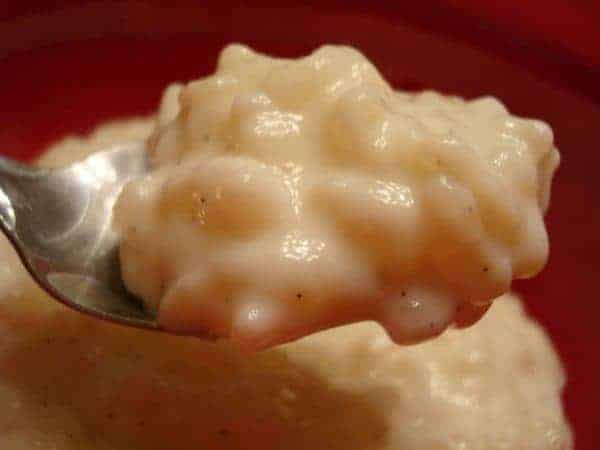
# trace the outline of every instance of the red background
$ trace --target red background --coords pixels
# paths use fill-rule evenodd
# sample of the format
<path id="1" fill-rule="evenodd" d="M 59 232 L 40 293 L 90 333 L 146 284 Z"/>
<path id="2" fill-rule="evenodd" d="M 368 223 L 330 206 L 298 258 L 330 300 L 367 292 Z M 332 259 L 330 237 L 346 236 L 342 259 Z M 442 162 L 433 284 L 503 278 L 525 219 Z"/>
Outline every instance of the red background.
<path id="1" fill-rule="evenodd" d="M 121 116 L 150 113 L 155 107 L 161 90 L 169 81 L 195 78 L 212 70 L 220 46 L 231 41 L 241 41 L 280 55 L 297 56 L 324 42 L 346 43 L 362 48 L 396 87 L 406 89 L 432 88 L 469 97 L 492 93 L 502 99 L 516 114 L 539 117 L 551 123 L 564 160 L 556 181 L 548 224 L 552 240 L 551 261 L 541 276 L 515 285 L 524 295 L 530 310 L 548 329 L 566 365 L 569 379 L 564 398 L 568 416 L 575 427 L 577 450 L 598 450 L 600 419 L 595 409 L 600 405 L 600 350 L 600 312 L 596 285 L 600 275 L 600 41 L 600 7 L 596 1 L 529 1 L 423 0 L 411 5 L 379 2 L 325 1 L 311 6 L 307 2 L 272 6 L 266 2 L 168 2 L 151 1 L 55 2 L 4 0 L 0 12 L 0 152 L 23 158 L 32 157 L 52 141 L 69 132 L 84 132 L 100 121 Z"/>

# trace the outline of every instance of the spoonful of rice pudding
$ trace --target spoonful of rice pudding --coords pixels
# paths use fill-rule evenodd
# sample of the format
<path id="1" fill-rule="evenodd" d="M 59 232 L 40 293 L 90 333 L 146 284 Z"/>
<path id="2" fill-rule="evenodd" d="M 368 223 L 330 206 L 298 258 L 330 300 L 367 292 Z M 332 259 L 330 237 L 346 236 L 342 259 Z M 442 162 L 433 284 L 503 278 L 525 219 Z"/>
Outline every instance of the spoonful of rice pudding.
<path id="1" fill-rule="evenodd" d="M 63 169 L 41 171 L 4 159 L 0 165 L 0 224 L 37 282 L 55 297 L 80 311 L 125 324 L 202 337 L 227 339 L 247 351 L 261 350 L 337 325 L 366 320 L 378 321 L 397 343 L 415 343 L 439 334 L 451 325 L 466 326 L 480 319 L 495 298 L 509 290 L 512 279 L 531 277 L 541 270 L 548 256 L 548 241 L 542 217 L 549 203 L 551 179 L 559 161 L 551 130 L 544 122 L 512 116 L 499 101 L 490 96 L 469 101 L 432 92 L 412 93 L 394 91 L 362 53 L 347 47 L 325 46 L 300 59 L 270 58 L 238 44 L 223 49 L 214 75 L 185 84 L 173 84 L 166 90 L 149 140 L 124 144 Z"/>

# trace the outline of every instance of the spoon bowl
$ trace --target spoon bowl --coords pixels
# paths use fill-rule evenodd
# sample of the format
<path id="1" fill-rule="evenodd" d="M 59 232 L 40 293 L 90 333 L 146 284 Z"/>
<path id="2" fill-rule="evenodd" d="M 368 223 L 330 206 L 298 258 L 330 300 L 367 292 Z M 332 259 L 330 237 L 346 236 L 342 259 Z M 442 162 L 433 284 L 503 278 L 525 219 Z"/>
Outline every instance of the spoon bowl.
<path id="1" fill-rule="evenodd" d="M 109 148 L 64 168 L 56 169 L 35 168 L 0 156 L 0 227 L 17 251 L 23 263 L 39 285 L 53 297 L 70 307 L 102 319 L 142 328 L 159 329 L 156 318 L 144 310 L 141 302 L 126 291 L 121 278 L 118 251 L 118 236 L 112 227 L 113 207 L 124 185 L 133 178 L 142 176 L 149 170 L 144 143 L 132 142 Z"/>

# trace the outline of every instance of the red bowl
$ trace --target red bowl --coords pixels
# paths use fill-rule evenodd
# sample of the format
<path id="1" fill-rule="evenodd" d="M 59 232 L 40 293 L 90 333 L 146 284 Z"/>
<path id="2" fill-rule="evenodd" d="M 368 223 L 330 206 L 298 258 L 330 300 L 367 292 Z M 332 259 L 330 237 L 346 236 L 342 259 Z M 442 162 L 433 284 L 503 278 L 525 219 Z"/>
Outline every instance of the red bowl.
<path id="1" fill-rule="evenodd" d="M 470 97 L 491 93 L 502 99 L 515 114 L 540 118 L 551 124 L 564 161 L 556 179 L 548 222 L 552 245 L 551 260 L 544 272 L 535 279 L 516 283 L 515 288 L 522 293 L 532 314 L 548 329 L 567 368 L 569 381 L 564 396 L 568 416 L 575 429 L 577 450 L 596 450 L 598 421 L 596 408 L 600 403 L 600 350 L 599 304 L 593 300 L 600 261 L 600 178 L 600 33 L 594 25 L 600 21 L 600 9 L 582 2 L 550 1 L 540 5 L 506 1 L 498 8 L 495 2 L 422 1 L 413 6 L 391 6 L 329 1 L 316 6 L 242 6 L 223 1 L 199 8 L 195 2 L 179 2 L 177 8 L 161 6 L 161 2 L 64 2 L 59 6 L 47 7 L 43 1 L 9 1 L 0 17 L 0 148 L 3 153 L 26 159 L 34 156 L 52 141 L 70 132 L 85 132 L 105 119 L 153 112 L 163 87 L 172 80 L 188 80 L 212 72 L 219 49 L 228 42 L 241 41 L 264 51 L 284 56 L 298 56 L 326 42 L 350 44 L 360 48 L 397 88 L 411 90 L 429 88 Z M 544 7 L 543 18 L 537 13 Z"/>

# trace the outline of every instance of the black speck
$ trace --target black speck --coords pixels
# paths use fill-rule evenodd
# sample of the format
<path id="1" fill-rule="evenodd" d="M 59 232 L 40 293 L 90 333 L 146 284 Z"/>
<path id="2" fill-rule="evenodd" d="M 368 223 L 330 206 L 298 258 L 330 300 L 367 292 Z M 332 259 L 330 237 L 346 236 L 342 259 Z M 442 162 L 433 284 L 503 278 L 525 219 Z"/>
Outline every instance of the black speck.
<path id="1" fill-rule="evenodd" d="M 383 440 L 385 437 L 387 433 L 387 431 L 385 430 L 378 430 L 380 431 L 376 431 L 373 436 L 374 440 L 378 442 Z"/>
<path id="2" fill-rule="evenodd" d="M 401 296 L 404 297 L 407 295 L 406 291 L 401 291 Z"/>
<path id="3" fill-rule="evenodd" d="M 300 300 L 303 298 L 303 294 L 301 293 L 297 293 L 296 296 L 297 299 Z"/>
<path id="4" fill-rule="evenodd" d="M 116 417 L 115 416 L 114 412 L 109 412 L 106 417 L 108 418 L 106 419 L 112 420 Z"/>
<path id="5" fill-rule="evenodd" d="M 218 431 L 218 434 L 221 436 L 226 437 L 230 435 L 230 431 L 227 429 L 223 428 Z"/>
<path id="6" fill-rule="evenodd" d="M 201 197 L 201 198 L 200 200 L 202 204 L 205 204 L 206 203 L 206 199 L 205 197 Z"/>
<path id="7" fill-rule="evenodd" d="M 486 266 L 484 266 L 482 270 L 484 271 L 482 272 L 488 272 L 489 270 L 490 269 Z"/>

